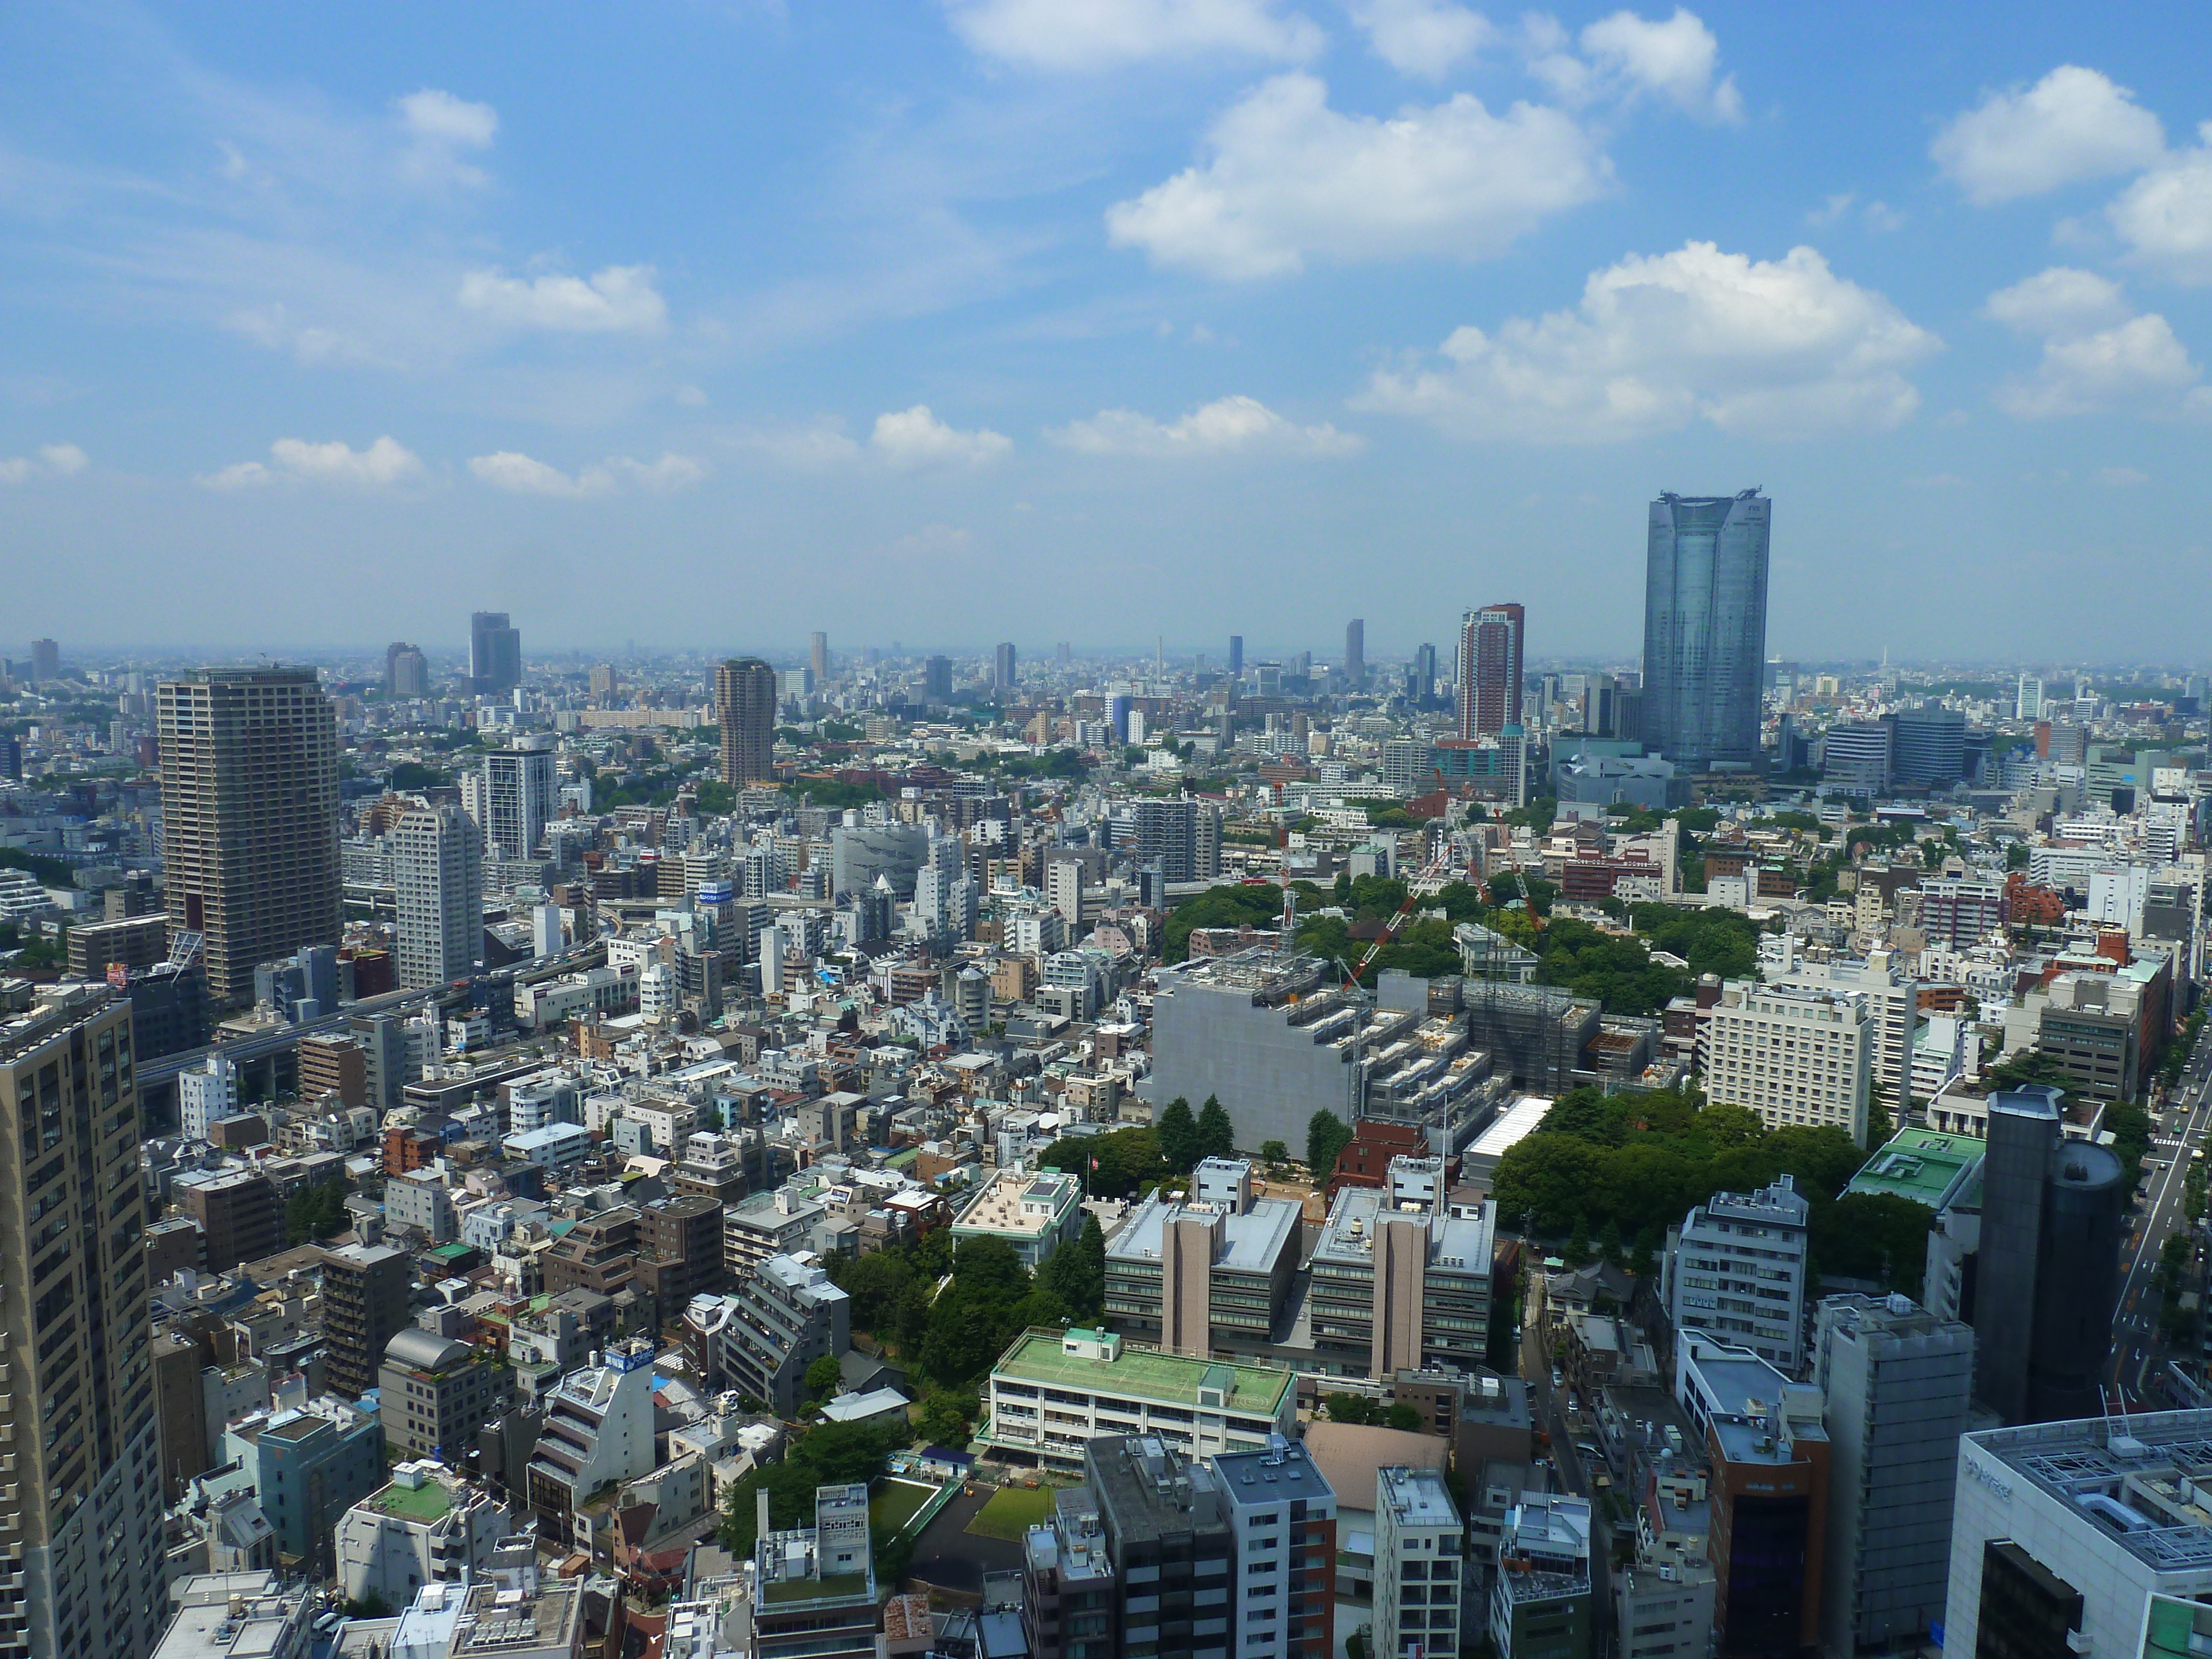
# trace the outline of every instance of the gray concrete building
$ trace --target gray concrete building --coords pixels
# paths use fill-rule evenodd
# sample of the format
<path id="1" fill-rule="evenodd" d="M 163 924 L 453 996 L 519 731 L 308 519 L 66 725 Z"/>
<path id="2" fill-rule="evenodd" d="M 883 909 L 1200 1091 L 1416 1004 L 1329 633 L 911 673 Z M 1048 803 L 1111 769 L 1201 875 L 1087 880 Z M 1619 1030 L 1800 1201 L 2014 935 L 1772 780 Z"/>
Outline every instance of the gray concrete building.
<path id="1" fill-rule="evenodd" d="M 1960 1437 L 1968 1429 L 1973 1367 L 1973 1332 L 1963 1323 L 1936 1318 L 1905 1296 L 1826 1297 L 1815 1306 L 1814 1380 L 1823 1392 L 1830 1450 L 1821 1636 L 1829 1653 L 1845 1659 L 1853 1654 L 1891 1651 L 1901 1644 L 1924 1644 L 1942 1620 L 1949 1567 L 1949 1543 Z"/>
<path id="2" fill-rule="evenodd" d="M 1252 1198 L 1249 1164 L 1243 1160 L 1207 1160 L 1198 1165 L 1194 1194 L 1188 1202 L 1148 1197 L 1110 1242 L 1106 1256 L 1106 1312 L 1129 1335 L 1182 1354 L 1206 1357 L 1216 1348 L 1254 1347 L 1267 1344 L 1290 1293 L 1299 1256 L 1301 1205 L 1291 1200 Z"/>
<path id="3" fill-rule="evenodd" d="M 803 1400 L 805 1371 L 817 1358 L 841 1356 L 849 1346 L 849 1300 L 819 1266 L 778 1255 L 769 1258 L 735 1290 L 736 1305 L 719 1336 L 721 1370 L 733 1389 L 768 1403 L 781 1417 L 793 1417 Z"/>
<path id="4" fill-rule="evenodd" d="M 1401 1370 L 1478 1369 L 1486 1352 L 1496 1223 L 1496 1207 L 1486 1199 L 1472 1206 L 1412 1210 L 1399 1182 L 1401 1166 L 1435 1167 L 1436 1160 L 1394 1159 L 1390 1188 L 1341 1188 L 1313 1250 L 1308 1315 L 1314 1348 L 1327 1369 L 1340 1374 L 1393 1379 Z"/>
<path id="5" fill-rule="evenodd" d="M 1785 1374 L 1796 1375 L 1803 1356 L 1804 1298 L 1809 1204 L 1786 1174 L 1771 1187 L 1750 1194 L 1720 1193 L 1688 1212 L 1680 1226 L 1668 1229 L 1660 1287 L 1661 1300 L 1678 1335 L 1687 1330 L 1703 1330 L 1729 1344 L 1750 1348 Z"/>

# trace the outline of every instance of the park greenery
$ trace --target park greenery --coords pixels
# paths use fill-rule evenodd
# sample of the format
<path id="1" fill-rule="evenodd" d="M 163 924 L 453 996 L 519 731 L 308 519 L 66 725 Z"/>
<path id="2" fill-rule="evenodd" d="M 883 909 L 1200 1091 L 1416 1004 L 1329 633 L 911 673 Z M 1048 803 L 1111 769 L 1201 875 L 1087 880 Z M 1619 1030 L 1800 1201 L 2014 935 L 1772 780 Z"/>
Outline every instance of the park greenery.
<path id="1" fill-rule="evenodd" d="M 1892 1194 L 1843 1194 L 1868 1156 L 1838 1128 L 1766 1127 L 1746 1108 L 1705 1104 L 1696 1094 L 1668 1091 L 1608 1096 L 1585 1087 L 1564 1095 L 1536 1130 L 1506 1152 L 1497 1170 L 1494 1194 L 1504 1222 L 1528 1224 L 1538 1237 L 1565 1240 L 1566 1258 L 1589 1260 L 1593 1248 L 1624 1265 L 1644 1266 L 1658 1252 L 1667 1228 L 1717 1192 L 1755 1191 L 1789 1174 L 1809 1205 L 1810 1250 L 1817 1273 L 1871 1281 L 1917 1294 L 1933 1212 L 1913 1200 Z"/>
<path id="2" fill-rule="evenodd" d="M 768 1492 L 770 1528 L 780 1530 L 812 1523 L 817 1486 L 853 1483 L 872 1484 L 884 1474 L 889 1455 L 907 1443 L 909 1433 L 898 1425 L 821 1423 L 796 1434 L 783 1460 L 755 1468 L 728 1488 L 719 1533 L 723 1546 L 737 1556 L 750 1556 L 757 1536 L 757 1492 Z"/>
<path id="3" fill-rule="evenodd" d="M 301 1186 L 287 1202 L 285 1212 L 287 1243 L 290 1245 L 329 1239 L 347 1230 L 352 1222 L 345 1204 L 346 1187 L 343 1176 L 335 1176 L 319 1186 Z"/>
<path id="4" fill-rule="evenodd" d="M 1326 1395 L 1323 1402 L 1330 1421 L 1381 1426 L 1419 1433 L 1425 1425 L 1419 1410 L 1408 1403 L 1392 1403 L 1348 1392 L 1338 1391 Z"/>

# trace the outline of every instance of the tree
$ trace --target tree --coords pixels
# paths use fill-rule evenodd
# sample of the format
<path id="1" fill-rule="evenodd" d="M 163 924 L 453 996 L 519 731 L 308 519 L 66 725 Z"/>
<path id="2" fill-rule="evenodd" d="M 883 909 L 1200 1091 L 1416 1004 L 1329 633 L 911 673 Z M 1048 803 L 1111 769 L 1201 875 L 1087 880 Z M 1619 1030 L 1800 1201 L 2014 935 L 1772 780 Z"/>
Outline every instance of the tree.
<path id="1" fill-rule="evenodd" d="M 1271 1139 L 1263 1143 L 1260 1150 L 1260 1156 L 1262 1161 L 1272 1169 L 1287 1162 L 1289 1155 L 1286 1144 L 1279 1139 Z"/>
<path id="2" fill-rule="evenodd" d="M 1070 1318 L 1091 1321 L 1103 1314 L 1105 1243 L 1097 1216 L 1087 1214 L 1079 1237 L 1060 1244 L 1047 1259 L 1038 1273 L 1038 1285 L 1059 1299 L 1065 1306 Z"/>
<path id="3" fill-rule="evenodd" d="M 1226 1111 L 1216 1097 L 1210 1095 L 1201 1109 L 1194 1128 L 1199 1162 L 1207 1158 L 1230 1158 L 1235 1156 L 1234 1132 Z"/>
<path id="4" fill-rule="evenodd" d="M 1411 1405 L 1401 1402 L 1391 1405 L 1384 1417 L 1385 1426 L 1403 1431 L 1419 1432 L 1425 1426 L 1424 1421 L 1418 1409 Z"/>
<path id="5" fill-rule="evenodd" d="M 1188 1173 L 1194 1166 L 1199 1156 L 1199 1133 L 1187 1100 L 1178 1097 L 1164 1108 L 1153 1127 L 1159 1153 L 1172 1173 Z"/>
<path id="6" fill-rule="evenodd" d="M 1326 1183 L 1334 1170 L 1339 1155 L 1353 1138 L 1353 1133 L 1332 1112 L 1325 1109 L 1316 1112 L 1309 1120 L 1307 1146 L 1307 1164 L 1313 1180 L 1316 1184 Z"/>
<path id="7" fill-rule="evenodd" d="M 1598 1240 L 1598 1250 L 1607 1263 L 1618 1267 L 1622 1263 L 1622 1231 L 1618 1216 L 1608 1216 L 1602 1225 Z"/>
<path id="8" fill-rule="evenodd" d="M 804 1376 L 804 1386 L 810 1399 L 818 1401 L 828 1398 L 836 1393 L 842 1380 L 842 1373 L 837 1358 L 826 1355 L 817 1358 L 808 1366 Z"/>
<path id="9" fill-rule="evenodd" d="M 969 1437 L 969 1426 L 978 1408 L 975 1395 L 933 1388 L 925 1393 L 917 1425 L 924 1439 L 932 1443 L 956 1448 L 963 1447 Z"/>
<path id="10" fill-rule="evenodd" d="M 1336 1391 L 1325 1395 L 1323 1403 L 1331 1420 L 1342 1423 L 1371 1425 L 1381 1421 L 1382 1412 L 1380 1403 L 1365 1396 L 1346 1391 Z"/>
<path id="11" fill-rule="evenodd" d="M 1588 1264 L 1591 1258 L 1591 1243 L 1586 1212 L 1577 1209 L 1569 1240 L 1562 1254 L 1563 1259 L 1569 1267 L 1578 1268 Z"/>

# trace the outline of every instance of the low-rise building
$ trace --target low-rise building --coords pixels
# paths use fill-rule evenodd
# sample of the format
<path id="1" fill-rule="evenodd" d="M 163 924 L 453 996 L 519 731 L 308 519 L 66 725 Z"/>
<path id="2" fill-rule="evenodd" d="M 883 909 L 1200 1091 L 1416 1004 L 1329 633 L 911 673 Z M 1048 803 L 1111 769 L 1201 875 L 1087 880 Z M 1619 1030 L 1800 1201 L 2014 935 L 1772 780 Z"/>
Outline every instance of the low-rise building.
<path id="1" fill-rule="evenodd" d="M 410 1604 L 422 1584 L 486 1576 L 500 1541 L 521 1531 L 525 1515 L 437 1463 L 404 1460 L 392 1468 L 391 1482 L 349 1508 L 337 1527 L 335 1540 L 337 1583 L 347 1598 L 358 1603 L 377 1598 L 393 1608 Z"/>
<path id="2" fill-rule="evenodd" d="M 179 1580 L 170 1588 L 170 1599 L 177 1610 L 154 1650 L 153 1659 L 305 1659 L 313 1642 L 313 1623 L 321 1605 L 311 1585 L 301 1580 L 288 1583 L 274 1571 L 246 1571 L 198 1574 Z"/>
<path id="3" fill-rule="evenodd" d="M 379 1413 L 387 1449 L 402 1458 L 433 1458 L 456 1464 L 474 1444 L 482 1425 L 504 1411 L 511 1397 L 511 1370 L 499 1353 L 442 1337 L 417 1326 L 398 1332 L 388 1344 L 379 1373 Z"/>
<path id="4" fill-rule="evenodd" d="M 1082 1229 L 1081 1183 L 1073 1174 L 1030 1173 L 1018 1170 L 1002 1170 L 982 1186 L 956 1219 L 951 1229 L 956 1241 L 975 1237 L 995 1237 L 1010 1244 L 1032 1271 L 1041 1265 L 1060 1244 L 1077 1237 Z"/>
<path id="5" fill-rule="evenodd" d="M 383 1483 L 382 1433 L 377 1418 L 348 1401 L 325 1396 L 301 1407 L 256 1414 L 224 1430 L 222 1450 L 226 1461 L 237 1460 L 249 1477 L 278 1543 L 280 1565 L 326 1576 L 332 1571 L 333 1535 L 338 1520 L 350 1505 Z"/>

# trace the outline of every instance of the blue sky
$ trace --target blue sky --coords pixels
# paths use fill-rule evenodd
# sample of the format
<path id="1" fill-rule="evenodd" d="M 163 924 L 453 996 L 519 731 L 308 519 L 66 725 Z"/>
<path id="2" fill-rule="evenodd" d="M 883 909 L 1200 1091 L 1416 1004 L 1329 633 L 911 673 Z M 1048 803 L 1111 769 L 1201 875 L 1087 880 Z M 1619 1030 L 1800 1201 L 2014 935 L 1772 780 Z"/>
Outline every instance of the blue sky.
<path id="1" fill-rule="evenodd" d="M 1635 653 L 1648 497 L 1764 485 L 1776 500 L 1770 647 L 1785 655 L 2204 662 L 2212 343 L 2212 96 L 2175 9 L 1702 6 L 1522 13 L 1420 0 L 948 0 L 948 3 L 140 8 L 21 3 L 0 10 L 0 532 L 8 564 L 5 639 L 239 647 L 459 641 L 470 608 L 510 609 L 531 644 L 793 648 L 817 626 L 844 644 L 1116 646 L 1334 651 L 1357 613 L 1376 659 L 1444 640 L 1468 604 L 1525 602 L 1532 657 Z"/>

